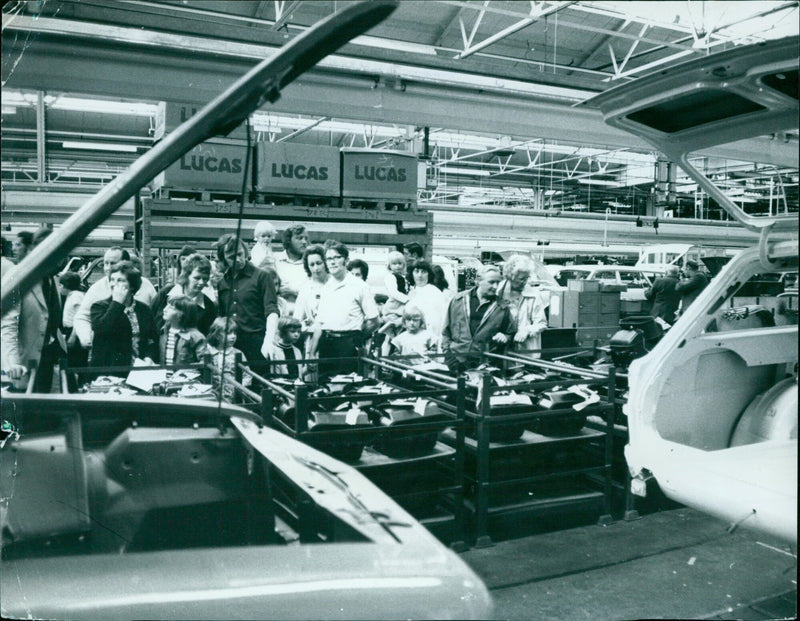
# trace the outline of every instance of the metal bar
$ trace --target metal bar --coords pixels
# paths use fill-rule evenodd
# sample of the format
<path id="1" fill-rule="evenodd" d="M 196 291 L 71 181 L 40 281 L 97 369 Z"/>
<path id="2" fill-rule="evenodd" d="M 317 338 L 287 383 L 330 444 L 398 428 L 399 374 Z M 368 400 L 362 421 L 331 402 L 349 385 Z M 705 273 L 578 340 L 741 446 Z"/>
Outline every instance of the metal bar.
<path id="1" fill-rule="evenodd" d="M 466 484 L 464 467 L 465 467 L 465 385 L 466 379 L 462 374 L 457 381 L 456 406 L 456 414 L 457 422 L 455 426 L 456 436 L 456 450 L 454 460 L 454 483 L 458 489 L 455 495 L 456 527 L 463 543 L 466 537 L 466 525 L 465 488 Z"/>
<path id="2" fill-rule="evenodd" d="M 295 397 L 294 401 L 295 407 L 295 430 L 297 434 L 303 433 L 308 431 L 309 404 L 308 401 L 308 387 L 305 385 L 295 386 Z"/>
<path id="3" fill-rule="evenodd" d="M 488 508 L 489 500 L 488 496 L 489 474 L 489 449 L 491 426 L 489 419 L 491 412 L 490 398 L 491 394 L 491 377 L 488 373 L 481 378 L 482 384 L 481 400 L 476 424 L 477 446 L 476 499 L 475 503 L 476 519 L 476 547 L 485 547 L 492 544 L 488 531 Z"/>
<path id="4" fill-rule="evenodd" d="M 46 174 L 46 157 L 45 126 L 46 119 L 45 116 L 44 92 L 40 90 L 37 93 L 36 116 L 37 161 L 37 183 L 44 183 L 47 181 Z"/>
<path id="5" fill-rule="evenodd" d="M 537 19 L 530 18 L 526 18 L 493 35 L 488 37 L 479 43 L 466 49 L 455 57 L 456 60 L 462 60 L 498 41 L 509 36 L 535 22 Z"/>
<path id="6" fill-rule="evenodd" d="M 545 369 L 554 370 L 595 379 L 606 379 L 607 375 L 603 373 L 577 367 L 554 363 L 540 359 L 532 359 L 523 357 L 513 353 L 506 354 L 487 354 L 488 357 L 503 359 L 508 359 L 513 361 L 526 363 L 530 366 L 538 366 Z"/>
<path id="7" fill-rule="evenodd" d="M 321 118 L 302 128 L 296 130 L 288 135 L 281 138 L 274 142 L 278 143 L 289 140 L 302 134 L 312 129 L 317 126 L 323 122 L 330 120 L 330 117 L 326 116 Z"/>

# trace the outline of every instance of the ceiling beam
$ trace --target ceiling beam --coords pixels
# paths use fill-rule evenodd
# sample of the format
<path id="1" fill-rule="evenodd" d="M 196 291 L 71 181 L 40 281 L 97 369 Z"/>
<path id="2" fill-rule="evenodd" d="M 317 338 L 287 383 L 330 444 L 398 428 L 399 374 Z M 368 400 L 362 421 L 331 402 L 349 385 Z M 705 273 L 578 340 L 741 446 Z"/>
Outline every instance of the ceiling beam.
<path id="1" fill-rule="evenodd" d="M 274 111 L 370 122 L 436 127 L 473 132 L 506 135 L 521 139 L 539 138 L 567 143 L 652 150 L 650 146 L 625 132 L 606 126 L 597 110 L 572 108 L 568 105 L 542 101 L 531 95 L 486 92 L 478 86 L 457 88 L 449 84 L 409 81 L 405 91 L 376 87 L 375 74 L 361 75 L 353 72 L 314 70 L 287 88 L 280 99 L 267 109 Z M 253 66 L 255 59 L 207 53 L 187 54 L 185 49 L 100 41 L 82 37 L 77 39 L 40 34 L 34 44 L 8 62 L 13 49 L 8 43 L 13 37 L 3 37 L 3 87 L 151 101 L 167 100 L 181 103 L 202 105 L 210 101 Z M 755 160 L 797 167 L 797 145 L 780 141 L 755 140 L 708 152 L 747 161 Z"/>

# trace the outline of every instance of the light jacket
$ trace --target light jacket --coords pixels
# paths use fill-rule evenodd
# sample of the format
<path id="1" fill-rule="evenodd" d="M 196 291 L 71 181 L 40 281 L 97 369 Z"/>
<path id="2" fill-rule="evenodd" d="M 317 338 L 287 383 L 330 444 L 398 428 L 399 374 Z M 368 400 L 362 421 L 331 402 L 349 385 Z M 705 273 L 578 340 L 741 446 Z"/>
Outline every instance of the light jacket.
<path id="1" fill-rule="evenodd" d="M 521 342 L 513 341 L 513 348 L 518 351 L 535 350 L 541 349 L 541 331 L 548 327 L 545 311 L 546 306 L 541 295 L 535 288 L 527 286 L 523 288 L 520 298 L 514 303 L 508 298 L 510 286 L 508 281 L 504 280 L 498 288 L 497 297 L 509 302 L 516 325 L 516 334 L 522 333 L 525 340 Z"/>
<path id="2" fill-rule="evenodd" d="M 32 361 L 37 365 L 41 357 L 47 331 L 49 314 L 41 283 L 37 284 L 21 297 L 21 303 L 16 304 L 2 319 L 0 326 L 2 360 L 0 364 L 4 369 L 16 364 L 21 364 L 29 369 Z M 67 350 L 61 332 L 57 330 L 57 336 L 62 348 Z M 61 310 L 59 306 L 57 310 L 60 318 Z"/>

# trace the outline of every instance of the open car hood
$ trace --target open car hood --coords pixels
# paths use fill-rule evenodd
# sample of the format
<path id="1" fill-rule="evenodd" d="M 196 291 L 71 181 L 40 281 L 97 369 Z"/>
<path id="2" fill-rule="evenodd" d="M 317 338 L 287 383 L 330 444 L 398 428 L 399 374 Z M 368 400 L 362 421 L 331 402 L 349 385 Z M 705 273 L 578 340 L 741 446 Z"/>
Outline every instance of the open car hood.
<path id="1" fill-rule="evenodd" d="M 408 618 L 485 618 L 491 614 L 491 598 L 480 580 L 455 553 L 447 549 L 413 517 L 354 468 L 277 431 L 263 426 L 259 417 L 236 405 L 162 397 L 119 398 L 111 405 L 107 395 L 44 395 L 3 395 L 2 416 L 12 427 L 12 437 L 0 446 L 0 488 L 5 499 L 0 515 L 4 544 L 24 546 L 0 562 L 0 588 L 4 618 L 306 619 Z M 239 541 L 226 544 L 108 549 L 93 541 L 100 529 L 119 529 L 123 521 L 111 521 L 117 508 L 130 520 L 171 507 L 187 507 L 188 513 L 173 512 L 163 525 L 177 535 L 199 517 L 210 493 L 219 503 L 245 480 L 252 496 L 263 464 L 267 464 L 272 477 L 285 478 L 292 491 L 305 498 L 303 528 L 321 528 L 334 535 L 332 540 L 280 542 Z M 149 443 L 162 442 L 159 452 L 148 454 L 152 463 L 172 466 L 153 470 L 137 463 L 137 453 L 126 453 L 122 462 L 113 448 L 133 432 Z M 53 433 L 44 436 L 44 449 L 36 450 L 36 432 L 26 432 L 51 420 L 71 421 L 63 444 Z M 97 439 L 113 428 L 120 432 L 116 439 L 99 444 Z M 267 518 L 250 504 L 254 527 Z M 59 537 L 72 539 L 72 547 L 57 550 Z M 181 442 L 191 436 L 199 438 L 188 452 Z M 84 446 L 82 438 L 88 427 L 93 440 Z M 105 495 L 116 493 L 117 502 L 101 502 Z M 214 460 L 217 467 L 203 468 L 202 462 Z M 225 472 L 223 486 L 215 472 Z M 37 507 L 43 516 L 31 515 Z"/>
<path id="2" fill-rule="evenodd" d="M 583 105 L 600 109 L 607 123 L 636 135 L 647 141 L 676 163 L 735 219 L 754 232 L 771 226 L 776 230 L 798 230 L 798 214 L 763 217 L 747 214 L 718 187 L 689 161 L 689 153 L 726 143 L 798 129 L 798 36 L 752 46 L 739 47 L 675 66 L 628 84 L 611 89 L 587 101 Z M 798 167 L 796 159 L 791 166 Z"/>

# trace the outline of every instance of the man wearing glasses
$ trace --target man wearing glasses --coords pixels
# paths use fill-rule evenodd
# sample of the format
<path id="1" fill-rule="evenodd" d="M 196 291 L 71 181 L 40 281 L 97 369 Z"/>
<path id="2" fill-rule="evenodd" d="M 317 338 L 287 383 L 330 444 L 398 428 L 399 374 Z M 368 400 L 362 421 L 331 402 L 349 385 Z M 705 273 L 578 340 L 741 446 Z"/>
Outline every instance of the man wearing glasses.
<path id="1" fill-rule="evenodd" d="M 328 240 L 325 244 L 325 260 L 330 276 L 322 289 L 317 317 L 317 324 L 311 346 L 312 355 L 316 353 L 320 359 L 343 358 L 356 358 L 365 336 L 374 331 L 378 324 L 379 312 L 372 293 L 366 283 L 350 274 L 346 267 L 349 251 L 345 245 L 334 240 Z M 354 372 L 357 368 L 356 361 L 320 363 L 320 375 L 329 375 L 335 370 L 344 373 Z"/>

